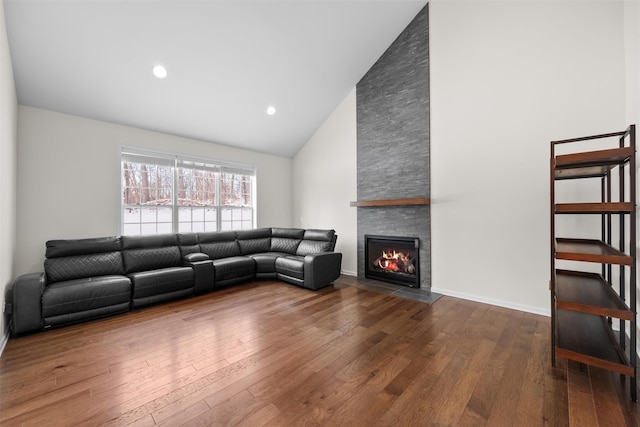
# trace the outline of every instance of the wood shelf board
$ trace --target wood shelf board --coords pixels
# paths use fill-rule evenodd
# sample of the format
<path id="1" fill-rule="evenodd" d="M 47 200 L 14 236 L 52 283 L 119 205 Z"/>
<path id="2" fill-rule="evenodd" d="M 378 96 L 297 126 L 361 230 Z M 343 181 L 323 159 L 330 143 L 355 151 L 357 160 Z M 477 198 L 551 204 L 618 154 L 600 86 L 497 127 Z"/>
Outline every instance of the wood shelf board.
<path id="1" fill-rule="evenodd" d="M 634 261 L 632 257 L 621 252 L 599 240 L 583 239 L 556 238 L 555 252 L 555 257 L 559 259 L 622 265 L 632 265 Z"/>
<path id="2" fill-rule="evenodd" d="M 372 207 L 395 206 L 427 205 L 431 204 L 429 198 L 403 198 L 401 199 L 390 199 L 372 200 L 354 201 L 350 202 L 350 207 Z"/>
<path id="3" fill-rule="evenodd" d="M 554 174 L 555 180 L 575 179 L 582 178 L 599 178 L 605 176 L 610 173 L 611 169 L 613 169 L 616 165 L 609 165 L 607 166 L 592 166 L 576 168 L 566 169 L 555 169 Z"/>
<path id="4" fill-rule="evenodd" d="M 633 147 L 622 147 L 611 149 L 587 152 L 581 152 L 555 156 L 554 178 L 557 180 L 596 177 L 602 177 L 608 175 L 613 168 L 628 163 L 635 153 Z"/>
<path id="5" fill-rule="evenodd" d="M 561 155 L 557 155 L 555 158 L 556 169 L 562 169 L 577 168 L 587 166 L 621 165 L 627 163 L 634 154 L 633 147 L 619 147 L 617 148 L 584 152 L 580 152 Z"/>
<path id="6" fill-rule="evenodd" d="M 633 321 L 633 314 L 624 302 L 613 289 L 610 283 L 606 282 L 600 274 L 557 269 L 555 278 L 556 306 L 561 309 L 577 311 L 598 315 Z"/>
<path id="7" fill-rule="evenodd" d="M 555 213 L 560 214 L 592 214 L 615 213 L 631 213 L 633 210 L 633 204 L 628 202 L 610 202 L 608 203 L 560 203 L 555 205 Z"/>
<path id="8" fill-rule="evenodd" d="M 619 347 L 611 330 L 604 317 L 561 309 L 556 312 L 557 342 L 556 355 L 565 358 L 630 376 L 634 376 L 634 370 L 627 361 Z"/>

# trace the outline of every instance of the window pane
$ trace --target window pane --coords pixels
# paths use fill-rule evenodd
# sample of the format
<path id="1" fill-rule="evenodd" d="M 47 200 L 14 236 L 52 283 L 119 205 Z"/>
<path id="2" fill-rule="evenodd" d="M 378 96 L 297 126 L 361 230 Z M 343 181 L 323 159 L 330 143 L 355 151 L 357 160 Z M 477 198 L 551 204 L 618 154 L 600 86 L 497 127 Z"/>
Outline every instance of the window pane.
<path id="1" fill-rule="evenodd" d="M 155 223 L 147 224 L 143 223 L 142 225 L 141 223 L 141 234 L 157 234 L 157 228 Z"/>
<path id="2" fill-rule="evenodd" d="M 172 223 L 158 223 L 157 226 L 157 233 L 172 233 Z"/>
<path id="3" fill-rule="evenodd" d="M 242 221 L 242 229 L 252 229 L 252 221 L 250 220 L 246 220 Z"/>
<path id="4" fill-rule="evenodd" d="M 226 221 L 230 221 L 232 218 L 232 209 L 227 208 L 223 208 L 221 212 L 221 218 L 223 222 Z"/>
<path id="5" fill-rule="evenodd" d="M 216 202 L 215 197 L 215 193 L 213 192 L 207 192 L 205 195 L 205 202 L 204 204 L 208 206 L 212 206 L 215 205 Z"/>
<path id="6" fill-rule="evenodd" d="M 179 207 L 179 220 L 180 222 L 191 221 L 191 207 L 181 207 L 183 206 Z"/>
<path id="7" fill-rule="evenodd" d="M 229 221 L 222 221 L 221 224 L 221 230 L 223 231 L 227 231 L 232 230 L 232 223 Z"/>
<path id="8" fill-rule="evenodd" d="M 141 182 L 140 169 L 141 165 L 137 163 L 123 162 L 122 166 L 123 168 L 123 184 L 124 182 L 123 201 L 124 204 L 138 204 L 140 203 L 138 190 Z"/>
<path id="9" fill-rule="evenodd" d="M 191 226 L 191 222 L 180 222 L 179 225 L 179 232 L 188 232 L 192 231 Z"/>
<path id="10" fill-rule="evenodd" d="M 197 222 L 195 221 L 200 222 L 204 221 L 204 208 L 195 207 L 193 208 L 192 209 L 192 221 Z"/>
<path id="11" fill-rule="evenodd" d="M 156 209 L 153 207 L 143 207 L 142 209 L 141 207 L 142 215 L 142 222 L 145 223 L 155 223 L 156 221 Z"/>
<path id="12" fill-rule="evenodd" d="M 216 222 L 205 222 L 205 231 L 217 231 Z"/>
<path id="13" fill-rule="evenodd" d="M 208 169 L 199 169 L 197 164 L 192 167 L 178 167 L 178 178 L 177 187 L 179 204 L 185 206 L 198 206 L 215 205 L 215 197 L 216 181 L 218 177 L 218 173 Z"/>
<path id="14" fill-rule="evenodd" d="M 242 220 L 242 210 L 240 209 L 234 209 L 232 210 L 233 214 L 233 219 L 234 221 L 238 221 Z"/>
<path id="15" fill-rule="evenodd" d="M 216 211 L 218 211 L 214 208 L 206 208 L 205 211 L 205 221 L 216 221 Z"/>
<path id="16" fill-rule="evenodd" d="M 125 187 L 123 190 L 123 204 L 138 204 L 139 199 L 138 196 L 138 189 L 135 187 Z"/>
<path id="17" fill-rule="evenodd" d="M 123 228 L 123 234 L 128 235 L 139 235 L 140 233 L 140 224 L 125 224 Z"/>
<path id="18" fill-rule="evenodd" d="M 221 196 L 220 204 L 226 206 L 251 206 L 252 202 L 252 176 L 239 174 L 225 173 L 221 173 Z"/>
<path id="19" fill-rule="evenodd" d="M 195 232 L 201 232 L 205 231 L 204 223 L 202 222 L 196 222 L 192 223 L 192 231 Z"/>
<path id="20" fill-rule="evenodd" d="M 173 172 L 171 167 L 167 166 L 161 166 L 158 170 L 158 182 L 157 186 L 158 192 L 158 200 L 160 204 L 173 204 Z"/>
<path id="21" fill-rule="evenodd" d="M 147 191 L 149 192 L 149 200 L 148 204 L 153 205 L 161 204 L 158 199 L 158 193 L 156 188 L 151 188 Z"/>
<path id="22" fill-rule="evenodd" d="M 158 222 L 171 223 L 172 221 L 172 210 L 173 212 L 172 206 L 163 206 L 157 208 L 157 218 Z"/>
<path id="23" fill-rule="evenodd" d="M 124 208 L 123 215 L 123 220 L 125 224 L 132 223 L 139 223 L 140 221 L 140 209 L 136 207 L 128 207 L 128 206 Z"/>

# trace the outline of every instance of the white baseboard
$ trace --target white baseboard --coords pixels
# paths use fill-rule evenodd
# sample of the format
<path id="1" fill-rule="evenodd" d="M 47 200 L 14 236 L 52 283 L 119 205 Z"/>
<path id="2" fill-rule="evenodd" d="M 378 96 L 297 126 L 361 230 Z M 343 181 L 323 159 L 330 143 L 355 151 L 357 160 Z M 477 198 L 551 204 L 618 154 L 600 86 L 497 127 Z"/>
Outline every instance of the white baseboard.
<path id="1" fill-rule="evenodd" d="M 480 296 L 457 292 L 445 289 L 441 289 L 432 287 L 430 291 L 437 293 L 458 298 L 502 307 L 516 310 L 550 317 L 551 315 L 550 309 L 542 309 L 538 307 L 516 304 L 511 302 L 489 298 L 481 297 Z"/>
<path id="2" fill-rule="evenodd" d="M 351 276 L 357 276 L 357 272 L 350 271 L 346 270 L 341 270 L 341 274 Z"/>
<path id="3" fill-rule="evenodd" d="M 4 348 L 5 348 L 8 341 L 10 335 L 9 326 L 7 326 L 2 337 L 2 339 L 0 342 L 0 356 L 1 358 Z"/>

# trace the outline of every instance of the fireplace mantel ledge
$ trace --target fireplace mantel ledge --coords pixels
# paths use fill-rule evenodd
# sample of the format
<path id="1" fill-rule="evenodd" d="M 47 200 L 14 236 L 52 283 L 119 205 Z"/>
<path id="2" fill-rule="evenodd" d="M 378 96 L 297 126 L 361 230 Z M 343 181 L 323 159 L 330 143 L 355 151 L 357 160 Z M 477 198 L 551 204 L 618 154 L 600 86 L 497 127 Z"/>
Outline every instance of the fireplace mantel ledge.
<path id="1" fill-rule="evenodd" d="M 374 207 L 397 206 L 422 205 L 430 205 L 430 198 L 403 198 L 401 199 L 370 200 L 358 201 L 354 201 L 350 202 L 350 207 Z"/>

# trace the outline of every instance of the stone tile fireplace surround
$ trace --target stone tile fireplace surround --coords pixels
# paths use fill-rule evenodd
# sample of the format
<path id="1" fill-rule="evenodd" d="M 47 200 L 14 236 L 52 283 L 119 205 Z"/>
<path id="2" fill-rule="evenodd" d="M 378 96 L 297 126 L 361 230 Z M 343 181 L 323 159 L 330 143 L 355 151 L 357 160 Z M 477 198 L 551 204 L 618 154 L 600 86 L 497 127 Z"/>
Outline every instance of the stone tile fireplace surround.
<path id="1" fill-rule="evenodd" d="M 426 5 L 356 86 L 357 108 L 357 188 L 358 202 L 402 199 L 397 203 L 357 207 L 358 247 L 358 278 L 365 278 L 365 258 L 364 235 L 382 235 L 419 238 L 420 272 L 420 288 L 431 288 L 431 257 L 430 208 L 428 201 L 430 194 L 430 154 L 428 9 Z M 408 199 L 422 201 L 416 204 L 405 204 Z"/>

